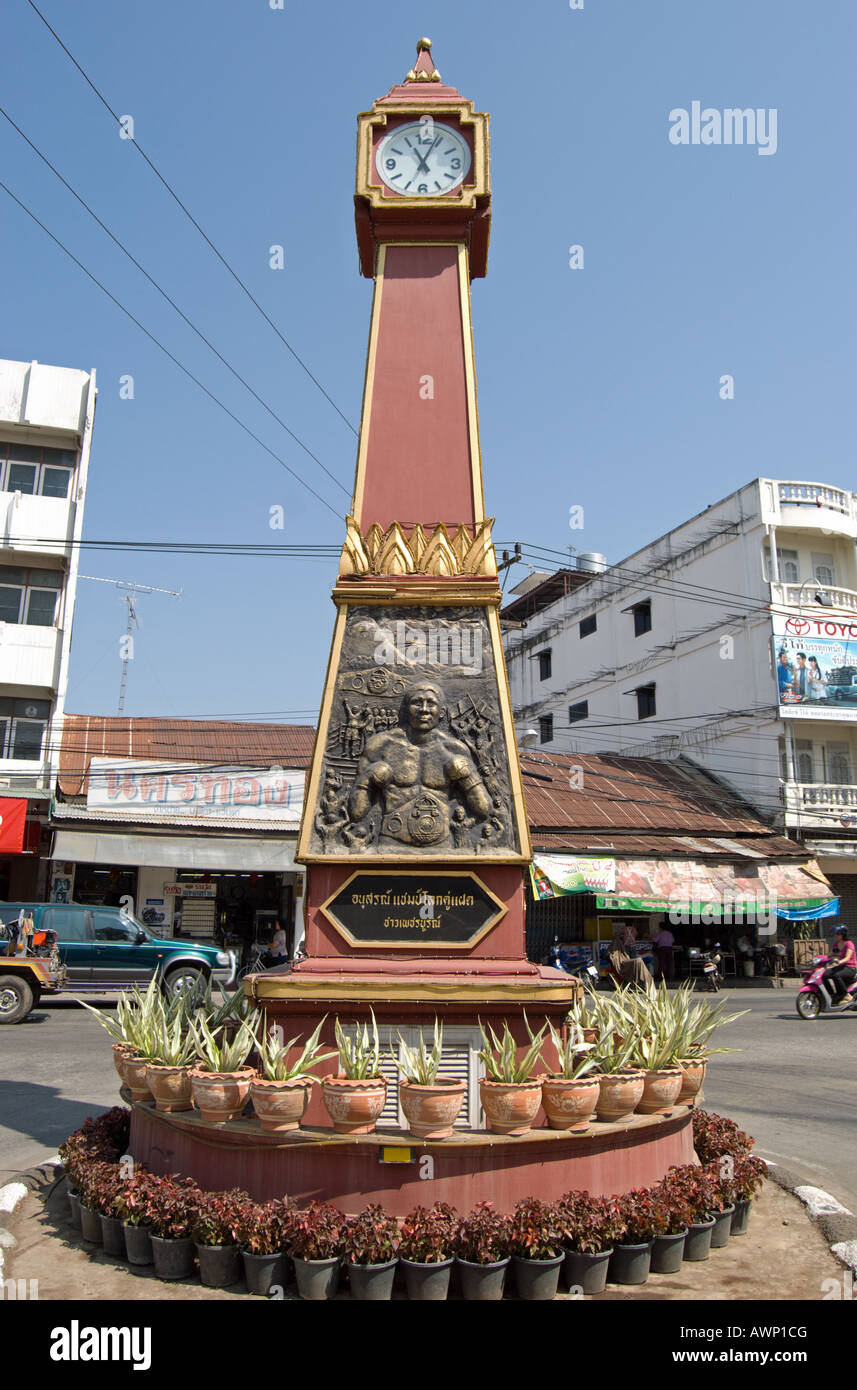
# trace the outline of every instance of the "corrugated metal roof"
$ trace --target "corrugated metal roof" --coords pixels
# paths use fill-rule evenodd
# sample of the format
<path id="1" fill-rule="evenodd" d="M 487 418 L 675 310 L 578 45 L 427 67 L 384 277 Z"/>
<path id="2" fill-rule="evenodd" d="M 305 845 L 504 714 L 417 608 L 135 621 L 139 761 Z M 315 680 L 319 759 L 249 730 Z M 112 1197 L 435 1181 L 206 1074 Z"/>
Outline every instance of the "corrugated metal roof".
<path id="1" fill-rule="evenodd" d="M 306 769 L 309 765 L 316 730 L 311 725 L 286 725 L 224 721 L 181 720 L 157 717 L 127 717 L 65 715 L 61 745 L 58 784 L 64 796 L 86 795 L 89 764 L 93 757 L 148 760 L 155 762 L 263 767 L 277 766 L 287 769 Z"/>

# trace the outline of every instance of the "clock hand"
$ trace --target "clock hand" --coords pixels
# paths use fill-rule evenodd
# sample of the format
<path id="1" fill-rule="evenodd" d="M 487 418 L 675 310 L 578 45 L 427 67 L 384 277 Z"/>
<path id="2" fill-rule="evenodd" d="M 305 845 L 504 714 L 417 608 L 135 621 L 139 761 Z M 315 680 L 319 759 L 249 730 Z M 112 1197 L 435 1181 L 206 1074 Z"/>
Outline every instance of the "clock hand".
<path id="1" fill-rule="evenodd" d="M 417 148 L 412 151 L 416 156 L 418 161 L 418 172 L 422 172 L 429 174 L 429 170 L 426 161 L 427 155 L 425 159 Z M 430 154 L 431 150 L 427 153 Z"/>

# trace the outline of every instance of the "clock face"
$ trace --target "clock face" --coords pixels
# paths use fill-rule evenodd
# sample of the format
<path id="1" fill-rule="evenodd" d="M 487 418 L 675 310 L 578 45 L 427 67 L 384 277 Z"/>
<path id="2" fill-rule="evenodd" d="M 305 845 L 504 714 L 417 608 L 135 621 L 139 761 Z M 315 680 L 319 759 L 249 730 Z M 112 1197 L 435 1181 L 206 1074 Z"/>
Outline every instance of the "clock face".
<path id="1" fill-rule="evenodd" d="M 471 161 L 470 151 L 466 142 L 456 130 L 425 115 L 420 121 L 399 127 L 380 142 L 376 154 L 376 168 L 383 182 L 391 189 L 407 197 L 438 197 L 458 187 L 469 172 Z"/>

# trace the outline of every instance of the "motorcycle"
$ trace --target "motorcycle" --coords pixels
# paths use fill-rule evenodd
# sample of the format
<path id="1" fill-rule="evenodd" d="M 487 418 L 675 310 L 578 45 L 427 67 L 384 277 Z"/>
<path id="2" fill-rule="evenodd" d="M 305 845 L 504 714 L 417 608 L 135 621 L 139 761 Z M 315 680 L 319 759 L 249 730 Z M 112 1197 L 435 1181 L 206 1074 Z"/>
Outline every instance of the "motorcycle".
<path id="1" fill-rule="evenodd" d="M 691 948 L 688 953 L 692 961 L 702 962 L 701 981 L 705 989 L 711 992 L 719 992 L 724 980 L 719 970 L 720 958 L 719 948 L 715 947 L 713 951 L 704 951 L 697 948 Z"/>
<path id="2" fill-rule="evenodd" d="M 835 961 L 829 956 L 818 956 L 813 959 L 813 966 L 802 971 L 804 983 L 798 991 L 796 998 L 796 1006 L 799 1016 L 805 1020 L 813 1020 L 826 1011 L 857 1011 L 857 979 L 847 986 L 845 994 L 842 998 L 836 997 L 832 983 L 824 977 L 824 972 Z"/>
<path id="3" fill-rule="evenodd" d="M 588 953 L 573 952 L 555 942 L 546 959 L 545 963 L 566 973 L 595 988 L 599 981 L 599 971 Z"/>

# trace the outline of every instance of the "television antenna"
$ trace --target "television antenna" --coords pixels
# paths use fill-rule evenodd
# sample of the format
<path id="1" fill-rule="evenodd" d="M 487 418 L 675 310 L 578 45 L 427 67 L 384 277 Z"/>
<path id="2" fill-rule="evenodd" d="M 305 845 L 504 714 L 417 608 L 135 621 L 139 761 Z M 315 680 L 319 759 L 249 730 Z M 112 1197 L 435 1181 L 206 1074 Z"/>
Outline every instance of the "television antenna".
<path id="1" fill-rule="evenodd" d="M 126 603 L 128 608 L 126 628 L 124 636 L 122 667 L 117 711 L 117 715 L 123 715 L 130 657 L 133 646 L 133 627 L 141 627 L 135 605 L 137 593 L 146 594 L 160 593 L 180 599 L 183 591 L 173 591 L 163 588 L 141 584 L 134 581 L 119 581 L 96 576 L 79 575 L 78 578 L 111 584 L 119 590 L 122 601 Z"/>

